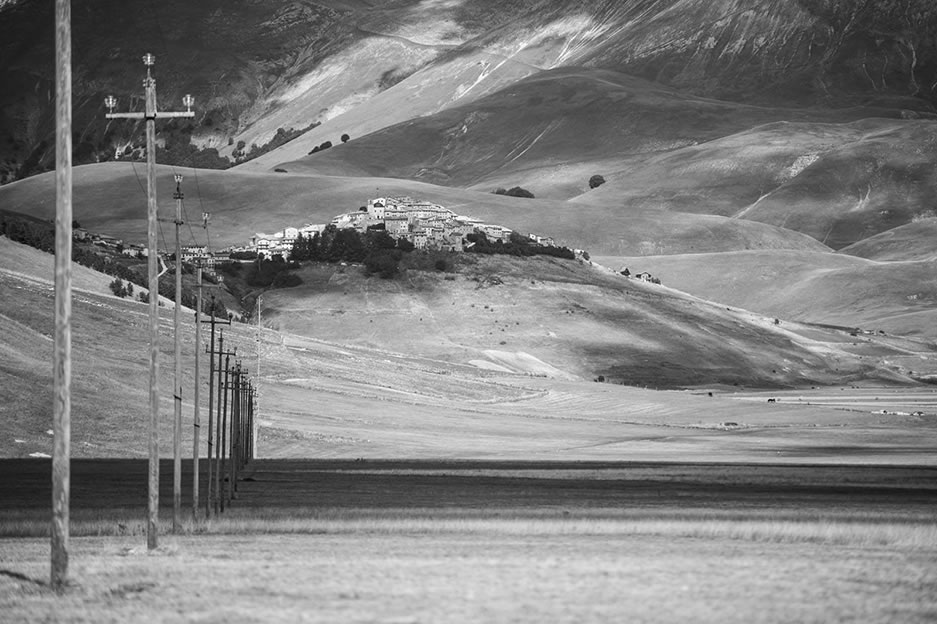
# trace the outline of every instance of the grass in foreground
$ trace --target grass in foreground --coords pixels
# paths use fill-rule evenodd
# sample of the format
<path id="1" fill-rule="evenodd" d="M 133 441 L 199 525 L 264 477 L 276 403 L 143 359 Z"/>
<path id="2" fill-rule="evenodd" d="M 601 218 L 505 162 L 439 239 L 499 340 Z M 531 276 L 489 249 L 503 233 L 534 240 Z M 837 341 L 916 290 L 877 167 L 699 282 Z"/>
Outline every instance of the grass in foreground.
<path id="1" fill-rule="evenodd" d="M 257 535 L 270 534 L 345 535 L 389 535 L 560 536 L 645 536 L 740 540 L 751 542 L 834 544 L 860 547 L 881 546 L 929 548 L 937 543 L 937 521 L 924 514 L 911 514 L 905 517 L 879 513 L 781 514 L 772 511 L 736 513 L 731 511 L 697 510 L 641 510 L 595 509 L 576 512 L 549 510 L 501 510 L 493 512 L 458 509 L 379 509 L 303 509 L 267 511 L 234 509 L 208 520 L 185 520 L 182 535 Z M 72 517 L 71 532 L 72 536 L 144 536 L 146 524 L 140 509 L 119 509 L 109 512 L 80 512 Z M 0 538 L 49 537 L 49 521 L 33 512 L 0 511 Z M 165 519 L 161 522 L 160 533 L 167 536 L 171 531 L 171 523 Z"/>

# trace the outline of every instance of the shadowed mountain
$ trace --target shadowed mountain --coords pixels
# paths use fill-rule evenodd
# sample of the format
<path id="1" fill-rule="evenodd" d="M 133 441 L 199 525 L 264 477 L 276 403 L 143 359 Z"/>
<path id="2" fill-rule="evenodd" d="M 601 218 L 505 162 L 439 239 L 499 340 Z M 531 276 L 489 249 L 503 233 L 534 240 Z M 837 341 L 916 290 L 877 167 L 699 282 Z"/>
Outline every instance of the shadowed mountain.
<path id="1" fill-rule="evenodd" d="M 162 109 L 189 91 L 196 96 L 198 116 L 190 128 L 166 129 L 229 154 L 239 143 L 263 145 L 281 128 L 302 128 L 324 123 L 276 157 L 265 158 L 256 165 L 266 167 L 304 155 L 314 146 L 348 132 L 353 139 L 395 123 L 471 101 L 545 69 L 577 65 L 638 75 L 698 95 L 733 101 L 788 106 L 877 104 L 891 109 L 932 110 L 937 53 L 929 43 L 937 32 L 937 11 L 928 0 L 850 3 L 833 0 L 603 0 L 586 4 L 573 0 L 453 0 L 441 3 L 418 0 L 343 0 L 251 2 L 119 2 L 103 0 L 84 4 L 72 13 L 78 163 L 113 157 L 116 148 L 141 143 L 140 125 L 105 124 L 102 97 L 112 91 L 132 108 L 140 108 L 141 54 L 156 53 Z M 52 154 L 53 17 L 50 3 L 30 0 L 4 5 L 0 29 L 0 79 L 6 87 L 0 95 L 0 150 L 7 176 L 29 174 L 50 166 Z"/>

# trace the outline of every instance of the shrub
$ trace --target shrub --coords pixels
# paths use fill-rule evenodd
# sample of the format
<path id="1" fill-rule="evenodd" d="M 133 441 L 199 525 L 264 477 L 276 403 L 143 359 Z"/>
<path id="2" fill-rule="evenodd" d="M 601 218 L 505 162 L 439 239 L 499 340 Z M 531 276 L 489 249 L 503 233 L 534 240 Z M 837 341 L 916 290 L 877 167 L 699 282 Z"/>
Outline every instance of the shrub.
<path id="1" fill-rule="evenodd" d="M 341 139 L 342 143 L 345 143 L 349 141 L 350 140 L 350 136 L 346 133 L 341 135 Z"/>
<path id="2" fill-rule="evenodd" d="M 298 286 L 303 283 L 301 278 L 293 273 L 284 271 L 276 275 L 273 280 L 272 283 L 273 288 L 288 288 Z"/>
<path id="3" fill-rule="evenodd" d="M 365 273 L 369 275 L 376 273 L 383 279 L 392 279 L 399 271 L 399 263 L 403 253 L 399 250 L 381 249 L 376 249 L 368 254 L 364 260 Z"/>
<path id="4" fill-rule="evenodd" d="M 521 187 L 517 186 L 506 191 L 506 195 L 514 197 L 533 198 L 535 197 L 533 193 Z"/>
<path id="5" fill-rule="evenodd" d="M 594 189 L 600 186 L 606 182 L 603 176 L 599 175 L 593 175 L 589 180 L 589 185 L 590 189 Z"/>
<path id="6" fill-rule="evenodd" d="M 123 281 L 119 278 L 115 278 L 109 285 L 110 289 L 114 295 L 122 298 L 128 295 L 127 290 L 124 285 Z"/>

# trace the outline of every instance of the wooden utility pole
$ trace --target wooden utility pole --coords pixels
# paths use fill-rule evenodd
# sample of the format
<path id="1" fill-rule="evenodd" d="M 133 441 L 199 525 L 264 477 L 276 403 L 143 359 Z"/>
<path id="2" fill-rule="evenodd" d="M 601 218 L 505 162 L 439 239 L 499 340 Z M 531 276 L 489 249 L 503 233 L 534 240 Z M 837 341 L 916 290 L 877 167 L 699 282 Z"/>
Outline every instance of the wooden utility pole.
<path id="1" fill-rule="evenodd" d="M 70 454 L 71 298 L 72 204 L 72 124 L 70 0 L 56 0 L 55 8 L 56 54 L 56 226 L 55 249 L 55 320 L 53 378 L 53 428 L 51 554 L 51 586 L 57 591 L 63 591 L 68 579 L 68 553 L 70 529 Z"/>
<path id="2" fill-rule="evenodd" d="M 238 464 L 239 426 L 241 398 L 241 390 L 240 386 L 241 372 L 241 362 L 236 362 L 233 372 L 231 388 L 232 394 L 232 402 L 230 432 L 230 454 L 228 484 L 229 501 L 233 501 L 236 497 L 236 489 Z"/>
<path id="3" fill-rule="evenodd" d="M 220 480 L 225 471 L 225 459 L 227 440 L 227 421 L 229 388 L 229 384 L 228 380 L 230 371 L 230 355 L 225 355 L 224 378 L 224 383 L 220 384 L 220 388 L 223 392 L 223 400 L 224 404 L 219 422 L 219 435 L 221 442 L 219 446 L 220 460 L 220 469 L 217 476 L 219 480 L 217 493 L 220 499 L 220 511 L 223 512 L 225 504 L 225 495 L 222 489 L 223 481 Z M 219 372 L 219 381 L 221 378 L 221 372 Z"/>
<path id="4" fill-rule="evenodd" d="M 144 80 L 145 96 L 145 111 L 141 113 L 113 113 L 118 101 L 111 95 L 104 100 L 110 111 L 105 118 L 144 119 L 146 123 L 148 237 L 149 342 L 149 457 L 147 543 L 150 551 L 158 547 L 159 469 L 158 425 L 159 419 L 158 371 L 158 356 L 159 308 L 157 240 L 158 236 L 158 212 L 156 192 L 155 133 L 155 122 L 157 118 L 194 117 L 191 107 L 195 100 L 188 94 L 182 101 L 187 108 L 187 112 L 157 112 L 156 83 L 150 68 L 155 64 L 155 57 L 148 53 L 142 58 L 148 74 Z"/>
<path id="5" fill-rule="evenodd" d="M 261 379 L 261 349 L 263 341 L 262 324 L 262 301 L 263 293 L 257 296 L 257 326 L 256 381 L 257 387 L 254 396 L 259 403 L 260 393 L 259 386 Z M 254 458 L 256 439 L 258 435 L 258 427 L 251 418 L 251 446 L 250 459 Z M 252 409 L 254 405 L 254 401 L 252 399 Z"/>
<path id="6" fill-rule="evenodd" d="M 208 431 L 207 450 L 208 467 L 207 476 L 206 509 L 206 517 L 211 518 L 213 514 L 213 489 L 214 483 L 213 476 L 216 469 L 215 459 L 213 452 L 215 445 L 215 433 L 214 428 L 215 416 L 214 401 L 217 394 L 220 406 L 220 387 L 218 393 L 215 392 L 215 372 L 220 369 L 220 353 L 219 357 L 219 367 L 215 367 L 215 328 L 217 324 L 230 324 L 230 320 L 219 321 L 215 316 L 215 296 L 211 294 L 211 309 L 209 321 L 203 321 L 211 324 L 210 347 L 208 351 L 210 364 L 209 383 Z M 220 438 L 220 428 L 216 436 Z M 221 349 L 223 351 L 223 341 Z"/>
<path id="7" fill-rule="evenodd" d="M 193 419 L 193 473 L 192 496 L 192 518 L 193 522 L 197 521 L 199 504 L 199 453 L 200 431 L 200 408 L 199 404 L 200 396 L 200 361 L 201 339 L 201 324 L 200 317 L 203 299 L 202 294 L 202 268 L 200 260 L 197 270 L 197 295 L 195 319 L 195 348 L 194 377 L 195 381 L 193 391 L 194 410 Z"/>
<path id="8" fill-rule="evenodd" d="M 180 228 L 183 223 L 182 218 L 182 206 L 183 194 L 181 190 L 182 174 L 175 174 L 176 190 L 173 196 L 176 204 L 175 211 L 175 302 L 173 318 L 174 324 L 174 406 L 173 449 L 173 534 L 181 531 L 181 492 L 182 480 L 181 476 L 182 442 L 182 389 L 181 332 L 182 282 L 182 268 Z"/>

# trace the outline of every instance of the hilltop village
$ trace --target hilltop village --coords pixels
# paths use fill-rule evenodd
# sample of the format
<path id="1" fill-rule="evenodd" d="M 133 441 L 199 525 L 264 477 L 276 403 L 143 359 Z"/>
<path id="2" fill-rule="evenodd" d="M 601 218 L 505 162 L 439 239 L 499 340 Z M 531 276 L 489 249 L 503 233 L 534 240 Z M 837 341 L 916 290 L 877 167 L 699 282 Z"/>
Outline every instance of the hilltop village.
<path id="1" fill-rule="evenodd" d="M 354 212 L 337 215 L 327 224 L 308 224 L 302 227 L 289 227 L 270 235 L 258 233 L 253 236 L 244 251 L 252 251 L 267 259 L 279 254 L 287 259 L 298 237 L 310 238 L 322 232 L 329 224 L 339 229 L 353 229 L 363 234 L 369 229 L 383 229 L 395 239 L 406 239 L 418 250 L 463 251 L 475 244 L 465 239 L 468 234 L 483 233 L 490 242 L 509 242 L 513 231 L 503 226 L 487 224 L 475 218 L 457 215 L 452 211 L 440 205 L 407 197 L 386 197 L 367 200 L 367 206 Z M 553 239 L 530 234 L 526 237 L 533 243 L 545 247 L 555 245 Z"/>
<path id="2" fill-rule="evenodd" d="M 473 217 L 459 215 L 440 205 L 407 197 L 382 197 L 368 200 L 367 205 L 354 212 L 339 214 L 327 224 L 307 224 L 301 227 L 289 226 L 272 234 L 255 233 L 246 244 L 213 252 L 206 246 L 190 246 L 182 248 L 182 262 L 201 265 L 209 275 L 216 276 L 216 265 L 238 259 L 245 260 L 257 258 L 268 260 L 278 257 L 286 260 L 292 257 L 295 246 L 304 239 L 310 240 L 321 235 L 330 226 L 337 230 L 352 229 L 361 234 L 374 230 L 382 230 L 395 239 L 408 241 L 413 249 L 457 252 L 470 251 L 482 242 L 485 246 L 512 245 L 519 243 L 537 253 L 589 260 L 589 254 L 580 249 L 570 250 L 564 247 L 557 247 L 553 238 L 533 234 L 521 235 L 504 226 L 485 223 Z M 632 274 L 627 267 L 616 272 L 626 277 L 657 284 L 661 283 L 659 279 L 646 272 Z"/>

